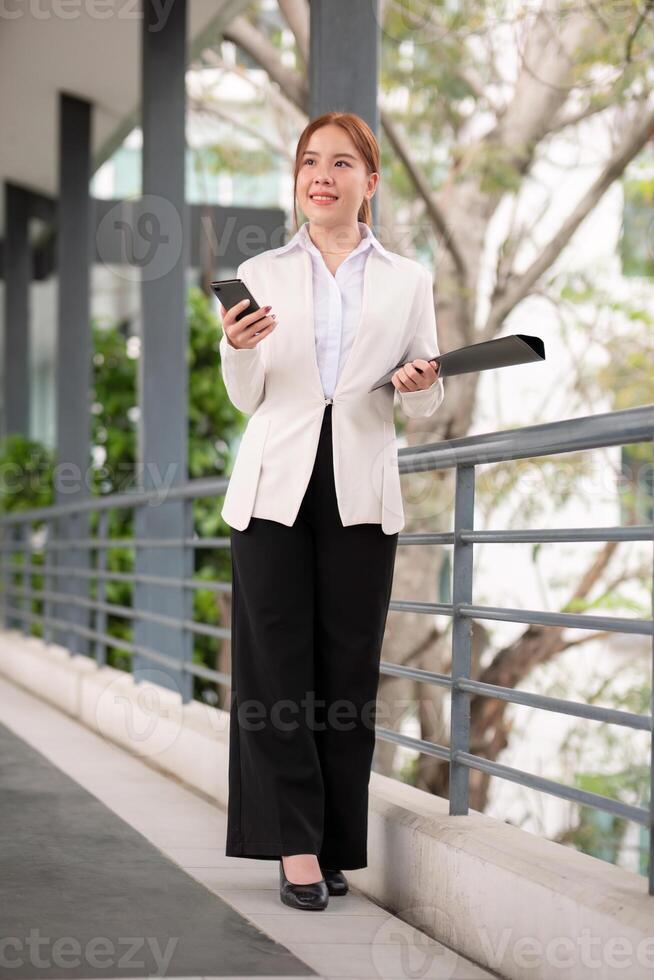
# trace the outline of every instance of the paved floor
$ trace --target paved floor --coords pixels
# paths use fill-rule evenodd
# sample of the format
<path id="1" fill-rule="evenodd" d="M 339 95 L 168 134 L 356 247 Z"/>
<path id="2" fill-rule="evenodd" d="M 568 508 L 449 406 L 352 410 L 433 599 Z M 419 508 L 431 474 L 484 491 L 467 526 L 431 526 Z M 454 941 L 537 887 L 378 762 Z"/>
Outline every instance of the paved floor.
<path id="1" fill-rule="evenodd" d="M 277 862 L 229 858 L 224 855 L 225 811 L 33 696 L 0 677 L 0 978 L 82 979 L 157 976 L 193 978 L 265 977 L 360 978 L 402 978 L 480 980 L 491 976 L 351 889 L 345 897 L 331 897 L 327 910 L 313 913 L 296 911 L 279 903 Z"/>

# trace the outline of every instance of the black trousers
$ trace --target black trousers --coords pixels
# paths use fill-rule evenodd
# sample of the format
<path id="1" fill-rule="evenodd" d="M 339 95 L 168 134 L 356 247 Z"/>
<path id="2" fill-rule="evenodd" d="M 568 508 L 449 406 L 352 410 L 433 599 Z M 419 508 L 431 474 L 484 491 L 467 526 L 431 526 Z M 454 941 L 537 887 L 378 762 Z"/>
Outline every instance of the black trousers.
<path id="1" fill-rule="evenodd" d="M 391 591 L 398 534 L 386 535 L 379 524 L 367 523 L 344 527 L 338 511 L 333 472 L 331 405 L 326 405 L 313 472 L 294 525 L 253 517 L 244 531 L 231 528 L 232 584 L 232 692 L 230 714 L 229 787 L 226 856 L 272 859 L 299 853 L 315 853 L 325 868 L 353 869 L 367 866 L 368 790 L 375 740 L 375 705 L 379 679 L 379 663 Z"/>

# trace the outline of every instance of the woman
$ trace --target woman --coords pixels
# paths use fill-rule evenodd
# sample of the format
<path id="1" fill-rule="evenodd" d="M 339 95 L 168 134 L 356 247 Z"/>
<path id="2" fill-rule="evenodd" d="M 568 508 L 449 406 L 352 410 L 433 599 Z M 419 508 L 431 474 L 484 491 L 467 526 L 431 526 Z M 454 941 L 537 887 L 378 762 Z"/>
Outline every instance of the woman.
<path id="1" fill-rule="evenodd" d="M 390 597 L 398 534 L 404 522 L 393 415 L 394 390 L 411 417 L 431 416 L 443 400 L 443 382 L 438 376 L 438 351 L 431 274 L 419 263 L 385 249 L 370 230 L 370 202 L 379 181 L 380 149 L 366 121 L 351 113 L 329 112 L 311 121 L 297 142 L 293 196 L 309 219 L 286 245 L 246 259 L 237 270 L 259 304 L 270 304 L 237 320 L 248 301 L 222 311 L 221 365 L 227 392 L 237 408 L 251 415 L 235 461 L 221 515 L 230 526 L 233 582 L 232 664 L 227 855 L 280 860 L 280 899 L 295 909 L 325 909 L 329 895 L 345 894 L 348 886 L 343 870 L 366 867 L 368 789 L 375 739 L 374 717 L 381 649 Z M 404 359 L 389 384 L 370 391 L 376 381 Z"/>

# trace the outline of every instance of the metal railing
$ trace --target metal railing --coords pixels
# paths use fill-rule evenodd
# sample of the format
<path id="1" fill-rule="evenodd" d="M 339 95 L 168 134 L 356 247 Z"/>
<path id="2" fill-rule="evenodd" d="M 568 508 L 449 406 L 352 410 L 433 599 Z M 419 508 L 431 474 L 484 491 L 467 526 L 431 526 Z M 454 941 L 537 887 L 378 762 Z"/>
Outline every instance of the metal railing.
<path id="1" fill-rule="evenodd" d="M 451 532 L 400 533 L 399 546 L 453 545 L 453 587 L 451 603 L 391 600 L 389 610 L 453 617 L 451 675 L 381 661 L 381 673 L 448 688 L 451 693 L 450 746 L 440 745 L 376 725 L 376 736 L 450 763 L 449 812 L 461 816 L 469 811 L 469 771 L 473 769 L 626 819 L 649 828 L 649 894 L 654 895 L 654 742 L 652 738 L 653 696 L 649 716 L 497 686 L 472 679 L 471 618 L 625 633 L 654 637 L 653 620 L 495 607 L 472 604 L 474 543 L 654 541 L 653 524 L 634 526 L 520 530 L 474 530 L 475 467 L 484 464 L 654 441 L 654 405 L 645 407 L 400 449 L 398 456 L 400 473 L 456 469 L 454 528 Z M 184 527 L 192 529 L 193 500 L 224 495 L 228 479 L 194 481 L 161 491 L 123 493 L 7 515 L 1 519 L 1 573 L 5 627 L 19 620 L 24 631 L 33 621 L 42 624 L 46 643 L 58 629 L 72 648 L 75 636 L 94 642 L 95 660 L 104 665 L 108 646 L 141 657 L 143 662 L 161 665 L 176 679 L 184 701 L 192 697 L 190 682 L 194 676 L 229 687 L 230 676 L 192 661 L 192 637 L 197 634 L 223 640 L 231 630 L 152 610 L 106 602 L 106 582 L 118 581 L 137 586 L 181 591 L 187 596 L 193 589 L 231 591 L 230 583 L 193 579 L 192 574 L 183 576 L 111 572 L 106 570 L 106 549 L 130 546 L 135 552 L 174 548 L 183 555 L 201 548 L 229 548 L 229 538 L 199 538 L 191 533 L 165 538 L 139 537 L 118 539 L 107 536 L 109 510 L 142 508 L 156 502 L 182 502 Z M 568 786 L 470 753 L 470 698 L 472 694 L 650 733 L 650 807 L 632 806 L 596 793 Z M 175 635 L 177 655 L 106 633 L 107 615 L 129 619 L 134 623 L 168 628 Z M 99 515 L 96 536 L 70 538 L 68 522 L 78 521 L 83 513 Z M 62 550 L 70 557 L 71 550 L 97 556 L 94 568 L 52 562 Z M 94 614 L 94 627 L 75 620 L 71 608 Z M 45 588 L 33 590 L 32 575 L 45 576 Z M 42 525 L 42 543 L 33 541 L 33 524 Z M 54 580 L 65 576 L 69 589 L 52 588 Z M 43 600 L 43 614 L 30 610 L 33 599 Z M 21 551 L 22 565 L 12 564 L 6 556 Z M 41 549 L 44 565 L 32 564 L 32 553 Z M 22 587 L 11 583 L 17 574 L 22 577 Z M 64 615 L 53 615 L 53 605 L 59 605 Z M 75 594 L 69 590 L 71 580 L 79 583 Z M 92 583 L 97 587 L 95 599 L 88 594 Z"/>

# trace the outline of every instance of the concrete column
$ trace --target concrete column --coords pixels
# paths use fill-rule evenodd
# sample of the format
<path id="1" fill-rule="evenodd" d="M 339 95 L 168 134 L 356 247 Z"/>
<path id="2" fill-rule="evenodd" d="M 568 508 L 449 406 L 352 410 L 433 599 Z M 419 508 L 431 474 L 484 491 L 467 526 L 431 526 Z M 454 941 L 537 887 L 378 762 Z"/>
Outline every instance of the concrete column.
<path id="1" fill-rule="evenodd" d="M 58 326 L 56 352 L 56 416 L 57 450 L 55 489 L 56 503 L 69 503 L 89 498 L 91 429 L 92 342 L 90 319 L 90 277 L 93 209 L 90 195 L 92 106 L 88 101 L 62 92 L 59 97 L 59 192 L 57 214 Z M 89 536 L 89 517 L 81 513 L 58 521 L 58 534 L 72 541 L 70 549 L 55 552 L 59 564 L 85 569 L 89 567 L 89 551 L 73 547 L 75 542 Z M 88 596 L 88 581 L 63 575 L 56 577 L 56 590 L 75 596 Z M 90 610 L 70 604 L 56 608 L 58 616 L 87 627 L 91 622 Z M 88 653 L 89 640 L 71 632 L 59 638 L 73 652 Z"/>
<path id="2" fill-rule="evenodd" d="M 18 434 L 30 437 L 30 405 L 29 340 L 30 334 L 29 311 L 29 292 L 32 275 L 31 252 L 28 235 L 29 195 L 24 189 L 10 182 L 5 182 L 5 214 L 6 232 L 4 246 L 4 343 L 3 366 L 4 418 L 3 435 Z"/>
<path id="3" fill-rule="evenodd" d="M 380 17 L 378 0 L 354 3 L 349 0 L 310 0 L 310 51 L 309 74 L 310 87 L 309 110 L 311 119 L 327 111 L 343 111 L 356 113 L 364 118 L 379 140 L 379 113 L 377 97 L 379 86 L 380 42 Z M 378 224 L 378 190 L 372 200 L 373 225 Z"/>
<path id="4" fill-rule="evenodd" d="M 186 356 L 188 337 L 185 273 L 188 260 L 188 219 L 185 198 L 185 75 L 187 56 L 187 1 L 175 0 L 163 25 L 151 0 L 143 3 L 142 38 L 142 90 L 143 180 L 139 224 L 133 235 L 142 256 L 142 336 L 139 381 L 139 479 L 144 490 L 185 483 L 187 475 L 188 386 Z M 138 509 L 135 527 L 139 539 L 182 539 L 187 531 L 184 503 L 171 501 Z M 138 545 L 136 564 L 138 573 L 180 578 L 191 575 L 193 568 L 193 553 L 182 545 L 160 548 Z M 135 623 L 135 643 L 181 661 L 191 660 L 192 638 L 181 629 L 150 622 Z M 141 583 L 135 587 L 135 608 L 169 616 L 187 617 L 189 597 L 182 588 Z M 181 671 L 136 655 L 132 665 L 138 681 L 149 678 L 180 692 L 185 701 L 192 695 L 192 678 Z"/>

